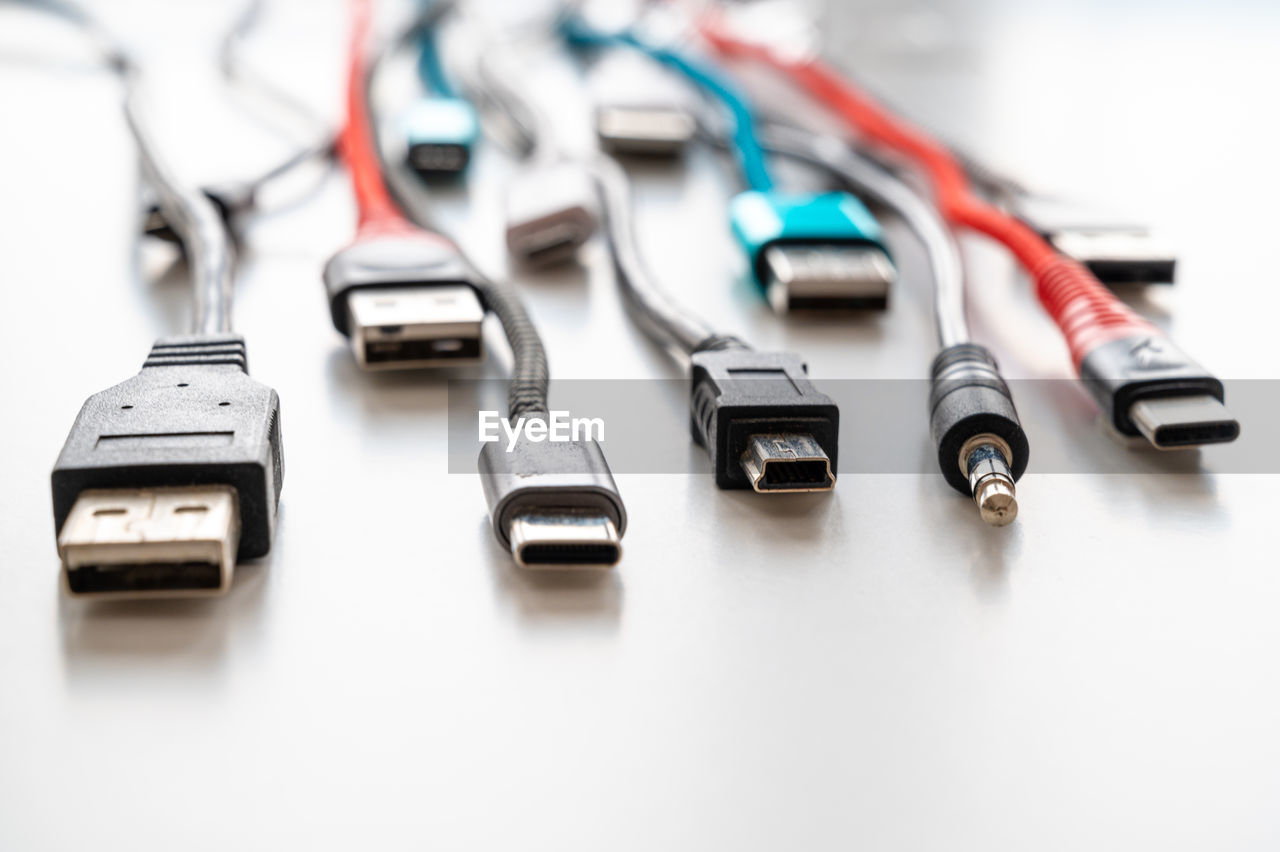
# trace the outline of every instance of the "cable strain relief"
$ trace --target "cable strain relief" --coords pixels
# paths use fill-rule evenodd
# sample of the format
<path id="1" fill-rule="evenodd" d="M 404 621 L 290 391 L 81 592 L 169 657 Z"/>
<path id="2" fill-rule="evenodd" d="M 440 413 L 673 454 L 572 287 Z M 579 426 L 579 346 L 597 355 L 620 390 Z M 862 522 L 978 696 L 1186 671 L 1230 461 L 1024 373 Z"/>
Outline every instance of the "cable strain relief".
<path id="1" fill-rule="evenodd" d="M 950 346 L 939 351 L 932 363 L 930 371 L 931 378 L 935 381 L 952 367 L 960 362 L 966 362 L 985 365 L 998 376 L 998 366 L 992 353 L 986 348 L 976 343 L 967 342 Z"/>
<path id="2" fill-rule="evenodd" d="M 964 343 L 947 347 L 939 352 L 931 365 L 931 382 L 929 406 L 931 411 L 935 410 L 943 398 L 956 389 L 967 387 L 986 387 L 1010 399 L 1012 394 L 1000 373 L 995 357 L 983 346 L 972 343 Z"/>
<path id="3" fill-rule="evenodd" d="M 751 348 L 746 342 L 734 336 L 716 334 L 705 339 L 697 345 L 691 354 L 697 354 L 703 352 L 738 350 L 747 350 Z"/>
<path id="4" fill-rule="evenodd" d="M 155 342 L 143 365 L 143 369 L 163 367 L 213 366 L 236 366 L 241 372 L 248 373 L 247 352 L 243 336 L 229 333 L 217 335 L 192 335 L 161 338 Z"/>
<path id="5" fill-rule="evenodd" d="M 1028 467 L 1029 441 L 1021 426 L 1010 390 L 999 372 L 995 359 L 986 348 L 966 342 L 943 349 L 935 358 L 932 366 L 929 407 L 931 436 L 938 453 L 938 467 L 947 482 L 959 493 L 970 496 L 970 487 L 967 475 L 961 468 L 960 455 L 969 440 L 982 435 L 996 436 L 1008 446 L 1012 457 L 1006 460 L 1016 481 Z"/>

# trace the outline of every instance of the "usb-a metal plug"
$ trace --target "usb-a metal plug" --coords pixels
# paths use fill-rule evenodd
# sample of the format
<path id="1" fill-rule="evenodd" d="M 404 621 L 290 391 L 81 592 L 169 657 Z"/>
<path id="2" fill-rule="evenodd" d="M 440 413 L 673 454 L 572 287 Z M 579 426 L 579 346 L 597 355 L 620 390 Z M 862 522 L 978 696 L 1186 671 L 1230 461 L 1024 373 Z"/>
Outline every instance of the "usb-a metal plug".
<path id="1" fill-rule="evenodd" d="M 57 538 L 66 591 L 73 596 L 132 597 L 196 596 L 222 594 L 230 588 L 241 530 L 237 491 L 231 485 L 91 490 L 80 493 Z"/>
<path id="2" fill-rule="evenodd" d="M 476 363 L 483 359 L 482 326 L 485 312 L 474 289 L 467 285 L 449 285 L 368 287 L 351 291 L 346 299 L 350 321 L 350 343 L 360 367 L 371 370 L 400 369 Z"/>
<path id="3" fill-rule="evenodd" d="M 765 249 L 764 262 L 767 273 L 765 284 L 767 297 L 774 310 L 780 313 L 801 310 L 853 309 L 884 308 L 887 302 L 889 290 L 896 277 L 895 268 L 883 251 L 874 246 L 808 245 L 775 245 Z"/>

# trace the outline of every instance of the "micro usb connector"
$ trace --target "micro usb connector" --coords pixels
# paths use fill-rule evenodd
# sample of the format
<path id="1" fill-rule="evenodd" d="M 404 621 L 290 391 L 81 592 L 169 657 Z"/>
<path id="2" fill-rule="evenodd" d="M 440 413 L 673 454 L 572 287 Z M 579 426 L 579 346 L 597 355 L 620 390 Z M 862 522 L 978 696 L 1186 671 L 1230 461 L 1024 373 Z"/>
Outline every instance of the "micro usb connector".
<path id="1" fill-rule="evenodd" d="M 475 285 L 476 275 L 452 244 L 422 232 L 405 232 L 361 240 L 336 254 L 325 267 L 324 278 L 335 328 L 347 336 L 358 365 L 367 370 L 423 368 L 477 363 L 483 359 L 482 329 L 485 309 Z"/>

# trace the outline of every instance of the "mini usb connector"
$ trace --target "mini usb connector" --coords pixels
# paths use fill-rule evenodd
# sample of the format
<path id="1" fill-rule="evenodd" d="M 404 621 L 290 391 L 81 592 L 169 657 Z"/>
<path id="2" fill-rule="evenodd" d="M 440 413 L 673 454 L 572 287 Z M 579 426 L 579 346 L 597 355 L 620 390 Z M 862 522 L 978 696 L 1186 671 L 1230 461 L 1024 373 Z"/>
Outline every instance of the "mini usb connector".
<path id="1" fill-rule="evenodd" d="M 827 491 L 834 487 L 835 481 L 827 455 L 810 434 L 752 434 L 747 450 L 741 456 L 741 465 L 755 491 L 777 493 Z"/>

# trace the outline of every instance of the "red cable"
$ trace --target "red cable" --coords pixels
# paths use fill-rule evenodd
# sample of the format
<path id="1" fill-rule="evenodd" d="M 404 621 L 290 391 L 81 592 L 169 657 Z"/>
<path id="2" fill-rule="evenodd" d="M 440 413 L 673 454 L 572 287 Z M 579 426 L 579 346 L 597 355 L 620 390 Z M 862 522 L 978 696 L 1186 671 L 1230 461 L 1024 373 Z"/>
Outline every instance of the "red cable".
<path id="1" fill-rule="evenodd" d="M 787 57 L 765 45 L 742 40 L 734 36 L 714 11 L 700 17 L 699 31 L 717 51 L 732 57 L 747 58 L 765 64 L 785 75 L 861 134 L 908 157 L 922 169 L 931 181 L 939 211 L 949 223 L 978 231 L 1004 244 L 1033 279 L 1039 300 L 1061 330 L 1077 367 L 1087 354 L 1102 343 L 1127 336 L 1156 334 L 1155 328 L 1124 305 L 1082 265 L 1063 256 L 1028 226 L 976 196 L 962 167 L 944 146 L 890 112 L 816 58 Z"/>
<path id="2" fill-rule="evenodd" d="M 338 141 L 339 152 L 350 174 L 358 210 L 359 234 L 364 237 L 380 231 L 411 229 L 412 227 L 393 199 L 383 179 L 366 95 L 367 60 L 366 55 L 372 16 L 372 0 L 349 0 L 350 35 L 347 88 L 347 113 Z"/>

